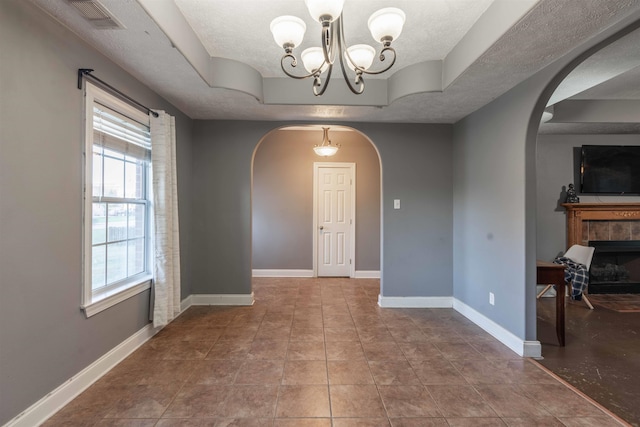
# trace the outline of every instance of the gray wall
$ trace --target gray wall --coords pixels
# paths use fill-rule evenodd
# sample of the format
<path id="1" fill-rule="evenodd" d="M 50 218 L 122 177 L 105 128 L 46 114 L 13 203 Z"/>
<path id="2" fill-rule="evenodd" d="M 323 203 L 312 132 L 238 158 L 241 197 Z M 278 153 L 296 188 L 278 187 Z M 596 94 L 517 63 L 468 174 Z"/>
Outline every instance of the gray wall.
<path id="1" fill-rule="evenodd" d="M 566 195 L 566 186 L 573 182 L 579 191 L 579 177 L 580 147 L 584 145 L 640 145 L 638 135 L 539 135 L 537 143 L 537 155 L 536 159 L 537 177 L 537 259 L 550 260 L 566 250 L 566 220 L 565 209 L 559 204 L 564 203 Z M 640 196 L 624 196 L 590 195 L 579 194 L 581 202 L 640 202 Z"/>
<path id="2" fill-rule="evenodd" d="M 190 132 L 191 122 L 146 87 L 89 47 L 30 3 L 16 0 L 1 0 L 0 8 L 0 282 L 0 425 L 4 424 L 86 367 L 148 323 L 149 292 L 142 293 L 88 319 L 80 310 L 82 282 L 82 206 L 83 92 L 76 88 L 77 68 L 94 68 L 97 75 L 146 105 L 166 109 L 177 116 L 180 194 L 184 264 L 188 263 L 189 210 Z M 189 268 L 183 268 L 183 295 L 188 294 Z"/>
<path id="3" fill-rule="evenodd" d="M 375 148 L 361 133 L 353 131 L 337 131 L 334 126 L 329 133 L 332 143 L 342 145 L 337 154 L 331 157 L 319 157 L 313 151 L 313 147 L 322 141 L 322 131 L 280 130 L 270 132 L 258 147 L 254 156 L 252 205 L 253 235 L 253 269 L 313 269 L 313 231 L 313 162 L 347 162 L 356 164 L 356 242 L 355 270 L 380 270 L 380 162 Z"/>
<path id="4" fill-rule="evenodd" d="M 605 44 L 608 38 L 617 39 L 625 26 L 637 26 L 637 12 L 589 40 L 481 109 L 454 125 L 454 297 L 526 342 L 536 340 L 535 284 L 537 191 L 536 186 L 536 147 L 537 131 L 544 106 L 559 83 L 576 65 Z M 489 305 L 489 291 L 496 295 L 495 306 Z"/>
<path id="5" fill-rule="evenodd" d="M 368 137 L 379 150 L 383 171 L 382 268 L 383 296 L 443 296 L 452 294 L 452 218 L 451 125 L 438 125 L 340 123 L 360 131 Z M 254 149 L 260 140 L 272 130 L 292 123 L 229 121 L 197 121 L 194 130 L 194 190 L 195 194 L 191 217 L 194 229 L 192 240 L 192 292 L 208 294 L 248 294 L 251 288 L 251 161 Z M 402 210 L 393 210 L 393 199 L 402 199 Z"/>

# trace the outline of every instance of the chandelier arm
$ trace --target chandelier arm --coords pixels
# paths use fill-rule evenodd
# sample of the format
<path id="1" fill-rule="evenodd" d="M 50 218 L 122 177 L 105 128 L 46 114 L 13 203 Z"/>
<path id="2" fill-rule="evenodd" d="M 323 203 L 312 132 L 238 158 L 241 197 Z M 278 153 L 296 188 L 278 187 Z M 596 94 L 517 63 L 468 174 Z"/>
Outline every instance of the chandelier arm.
<path id="1" fill-rule="evenodd" d="M 336 25 L 340 27 L 341 16 L 339 18 L 334 21 L 334 23 L 326 22 L 322 22 L 322 31 L 321 35 L 322 45 L 322 49 L 324 56 L 325 64 L 334 65 L 336 52 L 335 53 Z"/>
<path id="2" fill-rule="evenodd" d="M 319 90 L 317 89 L 319 86 L 315 84 L 316 79 L 315 81 L 314 79 L 313 92 L 315 96 L 319 96 L 323 95 L 327 88 L 331 77 L 333 66 L 333 64 L 328 64 L 327 74 L 324 81 L 321 85 L 321 89 Z M 322 69 L 322 66 L 319 68 Z M 318 77 L 319 79 L 319 75 L 318 73 Z"/>
<path id="3" fill-rule="evenodd" d="M 383 48 L 379 56 L 380 62 L 385 61 L 385 52 L 389 52 L 393 53 L 393 57 L 391 63 L 387 67 L 380 70 L 373 71 L 364 69 L 357 67 L 361 71 L 366 74 L 373 75 L 381 74 L 387 71 L 395 64 L 397 57 L 395 49 L 389 46 Z"/>
<path id="4" fill-rule="evenodd" d="M 363 93 L 365 86 L 364 81 L 360 73 L 356 71 L 355 87 L 351 82 L 350 78 L 345 68 L 344 59 L 342 53 L 339 58 L 341 69 L 345 82 L 351 91 L 353 93 L 357 95 Z M 351 63 L 355 65 L 353 61 L 352 61 L 348 52 L 343 46 L 344 38 L 344 33 L 342 25 L 340 31 L 340 36 L 338 39 L 338 45 L 340 53 L 344 52 L 351 62 Z"/>
<path id="5" fill-rule="evenodd" d="M 304 75 L 299 76 L 299 75 L 292 74 L 286 70 L 285 65 L 285 60 L 287 59 L 291 59 L 291 63 L 288 65 L 294 69 L 297 65 L 297 60 L 296 58 L 293 54 L 289 53 L 282 56 L 281 61 L 281 67 L 284 73 L 288 76 L 292 78 L 299 79 L 305 79 L 314 76 L 315 73 L 311 73 Z"/>

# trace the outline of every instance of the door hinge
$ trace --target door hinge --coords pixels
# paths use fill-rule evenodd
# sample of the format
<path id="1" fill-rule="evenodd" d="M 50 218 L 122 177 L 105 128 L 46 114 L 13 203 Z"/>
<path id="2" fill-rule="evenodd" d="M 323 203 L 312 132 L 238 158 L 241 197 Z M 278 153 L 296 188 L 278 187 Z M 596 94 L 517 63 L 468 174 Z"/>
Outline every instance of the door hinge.
<path id="1" fill-rule="evenodd" d="M 352 264 L 352 260 L 350 258 L 350 266 Z"/>
<path id="2" fill-rule="evenodd" d="M 350 219 L 350 224 L 352 224 L 352 219 Z"/>

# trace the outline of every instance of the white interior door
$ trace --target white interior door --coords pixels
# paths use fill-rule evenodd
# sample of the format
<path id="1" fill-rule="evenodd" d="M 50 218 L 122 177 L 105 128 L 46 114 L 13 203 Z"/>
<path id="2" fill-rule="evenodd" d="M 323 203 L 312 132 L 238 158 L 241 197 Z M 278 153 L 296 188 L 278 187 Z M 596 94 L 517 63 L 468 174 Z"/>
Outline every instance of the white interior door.
<path id="1" fill-rule="evenodd" d="M 341 166 L 329 164 L 328 166 L 316 166 L 316 233 L 316 244 L 317 276 L 324 277 L 352 277 L 353 242 L 354 218 L 354 176 L 355 164 Z"/>

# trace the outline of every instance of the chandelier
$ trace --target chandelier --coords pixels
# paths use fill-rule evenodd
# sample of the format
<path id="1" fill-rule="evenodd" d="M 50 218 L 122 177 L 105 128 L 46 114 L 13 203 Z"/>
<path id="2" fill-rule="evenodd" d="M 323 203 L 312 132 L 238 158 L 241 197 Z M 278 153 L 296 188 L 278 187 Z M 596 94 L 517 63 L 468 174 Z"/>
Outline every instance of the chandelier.
<path id="1" fill-rule="evenodd" d="M 345 0 L 304 0 L 312 17 L 321 24 L 321 47 L 311 47 L 301 53 L 300 57 L 308 74 L 294 74 L 298 61 L 292 50 L 302 42 L 307 27 L 302 19 L 294 16 L 280 16 L 272 21 L 270 27 L 276 43 L 284 48 L 285 53 L 281 59 L 282 70 L 288 76 L 295 79 L 304 79 L 313 77 L 313 93 L 317 96 L 322 95 L 327 88 L 335 61 L 339 61 L 343 76 L 350 90 L 355 94 L 362 94 L 365 88 L 363 74 L 374 75 L 384 73 L 392 67 L 396 60 L 396 52 L 391 46 L 391 42 L 399 37 L 405 21 L 405 13 L 397 8 L 383 8 L 372 14 L 368 21 L 368 26 L 375 41 L 383 45 L 378 57 L 381 63 L 386 60 L 386 54 L 393 54 L 387 66 L 377 70 L 370 70 L 377 51 L 369 45 L 360 44 L 347 47 L 344 34 L 342 11 Z M 352 84 L 345 66 L 355 74 Z"/>
<path id="2" fill-rule="evenodd" d="M 324 157 L 332 156 L 336 154 L 340 146 L 339 144 L 333 145 L 329 139 L 328 135 L 329 127 L 323 127 L 323 142 L 319 145 L 315 145 L 313 149 L 316 154 L 320 156 L 326 156 Z"/>

